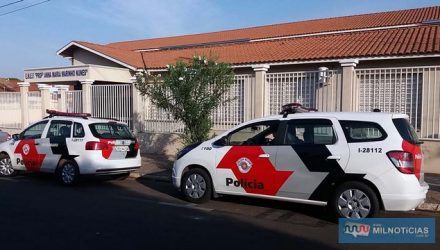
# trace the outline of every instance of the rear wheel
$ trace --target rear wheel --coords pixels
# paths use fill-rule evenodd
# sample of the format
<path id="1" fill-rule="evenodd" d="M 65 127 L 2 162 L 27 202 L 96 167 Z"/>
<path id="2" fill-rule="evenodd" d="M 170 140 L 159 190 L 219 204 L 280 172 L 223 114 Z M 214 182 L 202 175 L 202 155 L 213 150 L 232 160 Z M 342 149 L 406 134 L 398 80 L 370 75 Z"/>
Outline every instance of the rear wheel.
<path id="1" fill-rule="evenodd" d="M 372 217 L 378 213 L 379 209 L 379 202 L 377 197 L 374 191 L 367 185 L 363 183 L 359 182 L 346 182 L 337 187 L 329 202 L 330 209 L 331 208 L 336 216 L 344 218 L 352 218 L 357 219 L 369 217 Z"/>
<path id="2" fill-rule="evenodd" d="M 186 200 L 195 203 L 203 203 L 208 201 L 211 197 L 212 191 L 212 187 L 211 180 L 207 172 L 199 168 L 195 168 L 190 170 L 184 174 L 182 179 L 181 186 L 182 193 Z"/>
<path id="3" fill-rule="evenodd" d="M 11 160 L 9 156 L 7 155 L 2 154 L 1 156 L 0 154 L 0 176 L 3 177 L 9 177 L 14 176 L 18 173 L 13 169 Z"/>
<path id="4" fill-rule="evenodd" d="M 80 173 L 77 165 L 74 161 L 70 160 L 63 160 L 60 165 L 57 171 L 57 178 L 61 184 L 68 186 L 72 186 L 78 183 Z"/>

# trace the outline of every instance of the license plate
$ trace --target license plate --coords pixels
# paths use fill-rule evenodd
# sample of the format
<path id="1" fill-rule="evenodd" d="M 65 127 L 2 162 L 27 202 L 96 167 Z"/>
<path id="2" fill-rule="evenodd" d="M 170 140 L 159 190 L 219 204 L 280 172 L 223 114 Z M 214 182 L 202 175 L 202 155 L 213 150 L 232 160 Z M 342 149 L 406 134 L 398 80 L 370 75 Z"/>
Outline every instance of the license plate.
<path id="1" fill-rule="evenodd" d="M 114 150 L 118 152 L 125 152 L 129 151 L 129 147 L 127 146 L 114 146 Z"/>

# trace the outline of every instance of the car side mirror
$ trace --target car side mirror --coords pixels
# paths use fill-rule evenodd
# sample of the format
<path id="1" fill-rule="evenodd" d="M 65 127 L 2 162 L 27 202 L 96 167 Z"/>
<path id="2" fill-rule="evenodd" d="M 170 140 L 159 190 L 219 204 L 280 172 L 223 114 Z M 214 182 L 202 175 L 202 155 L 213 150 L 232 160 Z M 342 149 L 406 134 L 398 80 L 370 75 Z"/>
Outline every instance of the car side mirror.
<path id="1" fill-rule="evenodd" d="M 213 145 L 218 146 L 226 146 L 227 144 L 227 136 L 223 136 L 225 137 L 222 137 L 218 140 L 213 143 Z"/>
<path id="2" fill-rule="evenodd" d="M 18 134 L 13 134 L 12 137 L 13 140 L 16 141 L 20 140 L 20 135 Z"/>

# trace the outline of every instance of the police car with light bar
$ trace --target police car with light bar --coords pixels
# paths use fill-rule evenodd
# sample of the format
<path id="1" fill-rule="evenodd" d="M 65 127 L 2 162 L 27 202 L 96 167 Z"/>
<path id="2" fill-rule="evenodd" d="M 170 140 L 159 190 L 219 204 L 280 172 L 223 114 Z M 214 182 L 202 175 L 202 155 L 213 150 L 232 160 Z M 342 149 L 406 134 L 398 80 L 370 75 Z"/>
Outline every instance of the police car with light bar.
<path id="1" fill-rule="evenodd" d="M 282 114 L 248 121 L 212 139 L 199 144 L 191 145 L 179 152 L 174 163 L 172 177 L 174 186 L 180 190 L 186 200 L 197 203 L 206 202 L 212 197 L 221 194 L 246 196 L 326 206 L 339 217 L 354 218 L 362 218 L 374 216 L 380 209 L 391 211 L 405 211 L 414 209 L 425 200 L 428 188 L 422 170 L 422 154 L 419 140 L 406 115 L 380 112 L 362 113 L 347 113 L 343 112 L 327 113 L 305 108 L 296 103 L 283 106 Z"/>
<path id="2" fill-rule="evenodd" d="M 141 160 L 138 143 L 126 124 L 115 120 L 93 118 L 87 113 L 70 113 L 47 110 L 48 116 L 40 121 L 33 124 L 20 133 L 13 135 L 11 140 L 0 144 L 0 176 L 13 176 L 19 171 L 54 173 L 62 184 L 73 185 L 78 182 L 80 175 L 102 175 L 127 176 L 132 171 L 139 168 L 141 164 Z"/>

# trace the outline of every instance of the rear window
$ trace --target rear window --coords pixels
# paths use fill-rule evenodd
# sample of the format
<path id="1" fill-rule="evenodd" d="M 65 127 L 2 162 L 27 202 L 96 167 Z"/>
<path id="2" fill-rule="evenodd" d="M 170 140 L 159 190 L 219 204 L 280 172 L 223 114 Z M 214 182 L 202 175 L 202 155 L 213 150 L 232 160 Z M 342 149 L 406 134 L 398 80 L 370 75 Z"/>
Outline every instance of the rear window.
<path id="1" fill-rule="evenodd" d="M 402 138 L 412 144 L 419 144 L 421 143 L 419 139 L 417 134 L 412 126 L 408 120 L 403 118 L 396 118 L 398 119 L 393 119 L 393 122 L 395 126 Z"/>
<path id="2" fill-rule="evenodd" d="M 105 139 L 134 139 L 134 137 L 127 126 L 123 124 L 113 123 L 93 123 L 95 124 L 90 124 L 89 127 L 93 135 L 98 138 Z"/>
<path id="3" fill-rule="evenodd" d="M 379 124 L 373 122 L 357 121 L 339 121 L 342 127 L 346 138 L 348 143 L 364 142 L 381 141 L 385 139 L 387 135 L 383 129 Z"/>

